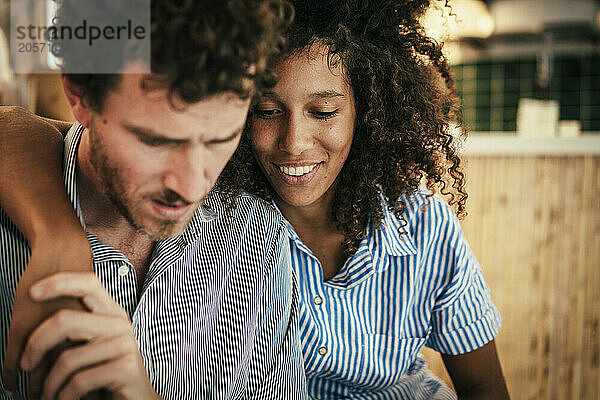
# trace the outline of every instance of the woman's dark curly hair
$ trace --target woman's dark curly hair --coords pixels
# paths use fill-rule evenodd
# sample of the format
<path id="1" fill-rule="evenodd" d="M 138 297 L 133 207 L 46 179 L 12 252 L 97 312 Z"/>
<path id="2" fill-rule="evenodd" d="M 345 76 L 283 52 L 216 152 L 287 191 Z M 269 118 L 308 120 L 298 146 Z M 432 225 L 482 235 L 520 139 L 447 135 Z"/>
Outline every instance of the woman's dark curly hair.
<path id="1" fill-rule="evenodd" d="M 333 218 L 344 237 L 343 245 L 347 255 L 353 254 L 364 235 L 365 229 L 371 218 L 375 226 L 379 225 L 383 217 L 380 195 L 384 196 L 391 211 L 406 224 L 403 215 L 406 205 L 403 195 L 410 195 L 416 192 L 423 181 L 433 193 L 439 188 L 459 215 L 463 215 L 467 196 L 453 137 L 449 132 L 449 121 L 456 116 L 457 104 L 454 94 L 454 83 L 439 44 L 425 34 L 419 19 L 430 6 L 430 0 L 380 1 L 320 1 L 296 1 L 295 20 L 288 34 L 289 48 L 286 55 L 297 53 L 316 43 L 327 45 L 330 66 L 335 57 L 342 61 L 346 76 L 354 92 L 356 111 L 355 131 L 350 153 L 339 175 L 332 207 Z M 219 188 L 226 190 L 241 183 L 244 190 L 268 200 L 275 194 L 253 156 L 249 138 L 245 135 L 238 150 L 226 168 L 219 183 Z"/>
<path id="2" fill-rule="evenodd" d="M 102 27 L 114 25 L 113 16 L 120 16 L 124 13 L 134 19 L 139 18 L 144 8 L 150 7 L 150 65 L 152 74 L 143 83 L 149 89 L 167 89 L 171 100 L 176 97 L 187 103 L 194 103 L 219 92 L 231 91 L 243 98 L 275 83 L 274 75 L 267 67 L 268 61 L 284 49 L 285 39 L 283 33 L 289 26 L 293 17 L 293 7 L 284 0 L 99 0 L 82 5 L 80 0 L 55 0 L 59 8 L 53 22 L 53 26 L 79 26 L 84 19 L 92 18 Z M 109 60 L 116 71 L 130 62 L 138 60 L 143 51 L 127 42 L 97 40 L 93 48 L 84 40 L 62 40 L 61 36 L 51 39 L 53 52 L 61 59 L 66 77 L 80 89 L 88 106 L 99 113 L 108 92 L 119 80 L 119 74 L 67 73 L 75 69 L 83 72 L 94 71 L 96 62 Z"/>

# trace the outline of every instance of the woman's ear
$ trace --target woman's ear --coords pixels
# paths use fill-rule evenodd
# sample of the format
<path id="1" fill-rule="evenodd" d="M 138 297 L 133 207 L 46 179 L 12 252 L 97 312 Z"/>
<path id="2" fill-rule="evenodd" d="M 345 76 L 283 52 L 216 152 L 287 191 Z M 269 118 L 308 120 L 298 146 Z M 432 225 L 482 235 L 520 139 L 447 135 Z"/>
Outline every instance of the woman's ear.
<path id="1" fill-rule="evenodd" d="M 74 116 L 77 121 L 85 128 L 89 128 L 89 124 L 91 119 L 91 110 L 86 106 L 81 90 L 77 86 L 70 82 L 68 78 L 63 75 L 62 78 L 63 88 L 67 99 L 71 107 Z"/>

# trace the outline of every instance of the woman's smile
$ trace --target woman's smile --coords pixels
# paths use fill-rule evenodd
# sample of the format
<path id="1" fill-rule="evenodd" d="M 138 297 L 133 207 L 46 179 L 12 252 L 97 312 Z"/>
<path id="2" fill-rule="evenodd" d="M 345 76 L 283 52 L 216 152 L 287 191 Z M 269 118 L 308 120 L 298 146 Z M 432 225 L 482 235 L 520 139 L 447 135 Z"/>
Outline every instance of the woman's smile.
<path id="1" fill-rule="evenodd" d="M 317 174 L 323 162 L 317 163 L 308 163 L 288 164 L 284 165 L 280 164 L 272 164 L 278 169 L 281 179 L 286 183 L 290 185 L 304 185 L 309 183 Z"/>

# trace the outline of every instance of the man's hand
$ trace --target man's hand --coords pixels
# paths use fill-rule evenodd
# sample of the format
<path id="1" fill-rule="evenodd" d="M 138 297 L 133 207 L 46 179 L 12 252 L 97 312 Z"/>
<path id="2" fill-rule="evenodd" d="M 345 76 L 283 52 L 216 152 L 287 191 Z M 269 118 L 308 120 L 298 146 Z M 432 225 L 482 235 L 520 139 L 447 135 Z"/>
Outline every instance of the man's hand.
<path id="1" fill-rule="evenodd" d="M 92 261 L 91 252 L 86 235 L 82 232 L 75 235 L 69 235 L 68 243 L 64 240 L 41 240 L 32 247 L 32 254 L 27 267 L 18 284 L 15 295 L 6 353 L 2 376 L 3 385 L 7 390 L 16 392 L 18 383 L 19 360 L 28 337 L 39 324 L 60 309 L 66 308 L 83 310 L 83 306 L 78 299 L 68 298 L 58 299 L 42 303 L 34 302 L 29 295 L 29 288 L 37 281 L 51 275 L 58 271 L 92 271 Z M 30 375 L 29 386 L 29 392 L 32 398 L 38 398 L 43 382 L 48 370 L 51 357 L 47 357 Z"/>
<path id="2" fill-rule="evenodd" d="M 31 286 L 30 294 L 33 299 L 41 302 L 63 297 L 79 298 L 87 311 L 63 309 L 42 323 L 32 334 L 27 343 L 21 359 L 21 368 L 27 371 L 33 370 L 50 350 L 67 340 L 83 343 L 64 350 L 53 365 L 44 382 L 41 399 L 74 399 L 98 389 L 106 389 L 117 399 L 159 399 L 152 387 L 145 369 L 128 315 L 112 298 L 94 273 L 58 273 Z"/>

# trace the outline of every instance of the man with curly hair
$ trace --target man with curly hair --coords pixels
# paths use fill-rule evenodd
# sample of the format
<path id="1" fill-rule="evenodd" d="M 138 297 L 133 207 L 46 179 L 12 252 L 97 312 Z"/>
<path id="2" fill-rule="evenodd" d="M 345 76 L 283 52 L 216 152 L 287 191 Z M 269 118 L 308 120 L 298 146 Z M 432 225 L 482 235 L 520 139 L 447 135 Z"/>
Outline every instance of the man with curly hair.
<path id="1" fill-rule="evenodd" d="M 281 31 L 290 21 L 291 10 L 281 1 L 236 0 L 175 3 L 161 0 L 152 1 L 151 74 L 130 73 L 138 67 L 135 52 L 122 54 L 123 74 L 63 74 L 63 86 L 76 120 L 64 142 L 63 175 L 69 198 L 88 234 L 95 273 L 83 272 L 89 260 L 71 259 L 52 245 L 51 237 L 68 228 L 58 223 L 54 232 L 40 232 L 27 224 L 22 234 L 0 208 L 0 241 L 3 255 L 0 261 L 0 294 L 3 371 L 1 398 L 76 398 L 100 390 L 120 399 L 275 398 L 303 398 L 306 391 L 298 338 L 297 287 L 291 273 L 288 243 L 282 218 L 263 202 L 247 195 L 230 200 L 209 192 L 238 144 L 253 92 L 260 90 L 268 75 L 266 59 L 278 52 L 283 42 Z M 39 277 L 31 266 L 39 259 L 48 260 L 48 252 L 55 252 L 57 263 L 72 263 L 71 272 Z M 85 63 L 78 51 L 67 44 L 58 47 L 65 72 L 75 63 Z M 54 315 L 43 314 L 38 303 L 55 301 L 64 297 L 76 299 L 82 304 L 77 310 L 56 302 Z M 18 326 L 25 311 L 11 308 L 15 299 L 44 322 L 34 327 Z M 69 23 L 79 5 L 76 0 L 61 1 L 57 20 Z M 26 206 L 27 200 L 12 198 L 10 192 L 0 194 L 7 213 Z M 25 344 L 16 335 L 7 336 L 11 313 L 13 326 L 32 332 Z M 49 364 L 50 351 L 69 341 Z M 46 210 L 39 210 L 41 218 L 53 218 Z M 108 8 L 121 2 L 106 2 Z M 19 175 L 18 165 L 10 171 Z"/>

